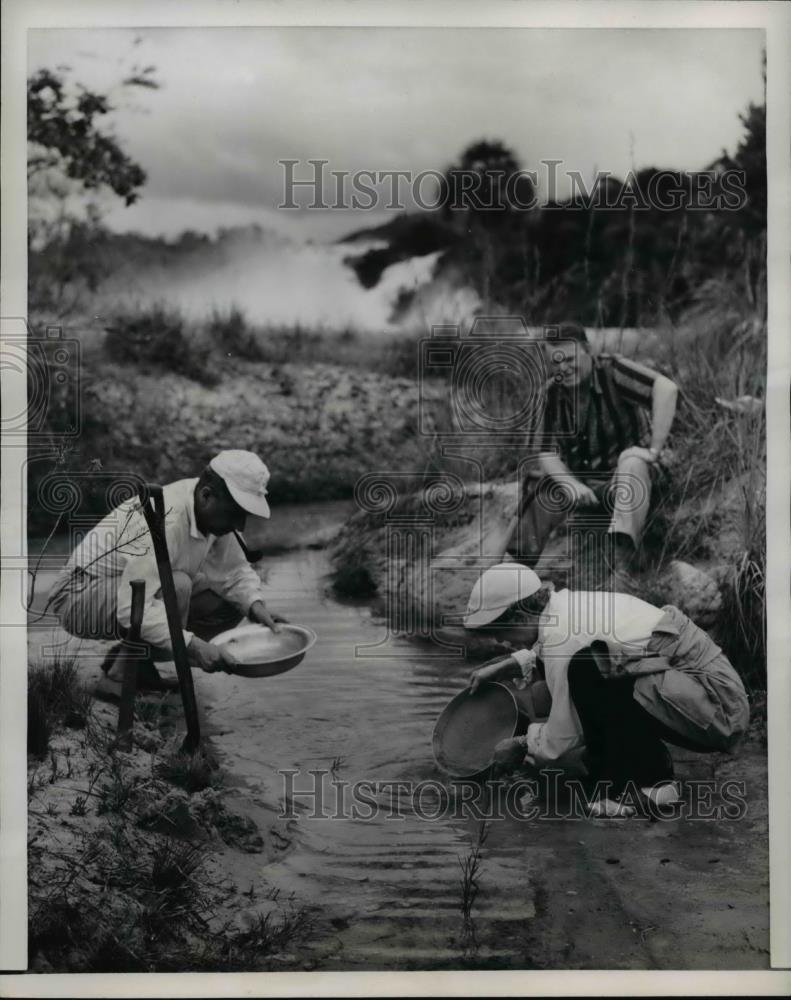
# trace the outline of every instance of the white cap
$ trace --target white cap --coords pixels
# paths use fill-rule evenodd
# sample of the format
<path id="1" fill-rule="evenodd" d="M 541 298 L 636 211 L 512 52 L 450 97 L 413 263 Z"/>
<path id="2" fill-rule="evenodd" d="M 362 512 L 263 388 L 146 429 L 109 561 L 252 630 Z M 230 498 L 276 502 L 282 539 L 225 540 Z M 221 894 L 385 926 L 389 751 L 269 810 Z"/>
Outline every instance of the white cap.
<path id="1" fill-rule="evenodd" d="M 465 628 L 473 628 L 488 624 L 496 619 L 511 605 L 536 593 L 542 586 L 540 578 L 533 570 L 519 563 L 510 562 L 499 564 L 485 571 L 474 586 L 470 596 L 464 622 Z"/>
<path id="2" fill-rule="evenodd" d="M 259 457 L 252 452 L 241 450 L 224 450 L 212 459 L 209 465 L 224 481 L 233 500 L 248 513 L 267 518 L 271 515 L 266 497 L 269 474 L 267 467 Z"/>

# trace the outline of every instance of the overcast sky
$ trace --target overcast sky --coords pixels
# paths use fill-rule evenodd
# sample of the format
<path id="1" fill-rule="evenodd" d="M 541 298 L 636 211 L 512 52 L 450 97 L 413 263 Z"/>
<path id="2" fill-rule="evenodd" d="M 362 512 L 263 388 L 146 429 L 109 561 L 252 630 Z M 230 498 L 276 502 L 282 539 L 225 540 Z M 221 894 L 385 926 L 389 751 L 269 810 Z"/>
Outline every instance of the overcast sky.
<path id="1" fill-rule="evenodd" d="M 762 31 L 729 29 L 678 30 L 396 29 L 370 28 L 147 29 L 143 30 L 38 30 L 29 32 L 29 70 L 68 65 L 74 80 L 106 89 L 134 65 L 154 64 L 161 90 L 134 92 L 134 106 L 118 110 L 114 126 L 126 149 L 148 171 L 148 183 L 139 206 L 112 211 L 113 227 L 169 232 L 256 220 L 297 225 L 320 234 L 382 220 L 367 212 L 358 220 L 332 211 L 287 216 L 274 208 L 282 200 L 282 170 L 277 159 L 326 158 L 333 170 L 442 170 L 477 138 L 500 139 L 513 148 L 526 168 L 537 168 L 539 159 L 562 159 L 569 168 L 590 177 L 596 167 L 623 176 L 632 165 L 699 169 L 737 143 L 742 132 L 738 116 L 750 102 L 762 101 Z"/>

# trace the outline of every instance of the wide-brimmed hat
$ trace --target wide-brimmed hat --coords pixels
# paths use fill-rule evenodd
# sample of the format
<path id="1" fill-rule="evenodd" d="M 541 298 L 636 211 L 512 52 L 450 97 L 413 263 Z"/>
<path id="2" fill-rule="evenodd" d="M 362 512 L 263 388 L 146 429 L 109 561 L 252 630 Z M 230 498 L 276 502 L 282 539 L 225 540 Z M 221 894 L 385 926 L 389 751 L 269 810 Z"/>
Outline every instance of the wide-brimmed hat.
<path id="1" fill-rule="evenodd" d="M 270 509 L 266 499 L 269 470 L 262 460 L 252 452 L 232 449 L 222 451 L 210 461 L 209 465 L 224 481 L 229 492 L 236 503 L 248 513 L 266 518 L 270 517 Z"/>
<path id="2" fill-rule="evenodd" d="M 542 586 L 540 578 L 533 570 L 519 563 L 510 562 L 496 565 L 483 573 L 473 588 L 470 596 L 464 622 L 465 628 L 475 628 L 491 623 L 513 604 L 530 596 L 538 591 Z"/>

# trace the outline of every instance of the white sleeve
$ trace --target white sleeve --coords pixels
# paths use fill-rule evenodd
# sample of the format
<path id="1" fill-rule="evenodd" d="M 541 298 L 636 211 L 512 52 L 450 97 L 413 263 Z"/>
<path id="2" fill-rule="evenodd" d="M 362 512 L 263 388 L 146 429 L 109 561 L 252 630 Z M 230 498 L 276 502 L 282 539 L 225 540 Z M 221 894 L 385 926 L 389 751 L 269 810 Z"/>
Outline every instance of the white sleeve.
<path id="1" fill-rule="evenodd" d="M 531 680 L 536 660 L 536 655 L 533 649 L 522 648 L 515 651 L 511 654 L 511 658 L 519 665 L 523 677 L 526 681 Z"/>
<path id="2" fill-rule="evenodd" d="M 546 680 L 552 699 L 552 703 L 548 719 L 543 723 L 530 725 L 527 732 L 528 740 L 528 753 L 535 758 L 537 762 L 544 764 L 554 762 L 573 749 L 583 744 L 581 726 L 571 701 L 568 683 L 568 667 L 573 651 L 561 653 L 556 650 L 550 655 L 544 654 L 543 658 Z"/>
<path id="3" fill-rule="evenodd" d="M 217 539 L 210 551 L 203 568 L 203 572 L 208 586 L 235 606 L 246 615 L 254 602 L 259 600 L 266 603 L 260 578 L 256 572 L 248 562 L 238 542 L 232 533 Z"/>

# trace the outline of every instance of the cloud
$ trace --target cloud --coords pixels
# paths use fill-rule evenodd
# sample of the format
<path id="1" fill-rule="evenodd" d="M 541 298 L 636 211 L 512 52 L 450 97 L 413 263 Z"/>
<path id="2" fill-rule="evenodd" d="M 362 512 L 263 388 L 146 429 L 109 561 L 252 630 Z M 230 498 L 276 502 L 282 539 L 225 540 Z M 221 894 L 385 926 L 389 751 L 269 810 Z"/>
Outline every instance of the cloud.
<path id="1" fill-rule="evenodd" d="M 133 61 L 155 64 L 163 89 L 134 95 L 136 107 L 121 106 L 114 117 L 118 136 L 149 173 L 148 197 L 269 208 L 280 203 L 282 180 L 279 158 L 328 158 L 333 169 L 443 169 L 474 138 L 499 138 L 514 148 L 527 167 L 543 157 L 559 158 L 588 175 L 594 166 L 623 176 L 632 164 L 701 169 L 742 134 L 738 115 L 750 101 L 762 100 L 761 55 L 763 32 L 756 30 L 617 30 L 325 28 L 38 30 L 29 32 L 30 69 L 68 62 L 79 81 L 102 88 L 118 81 Z"/>

